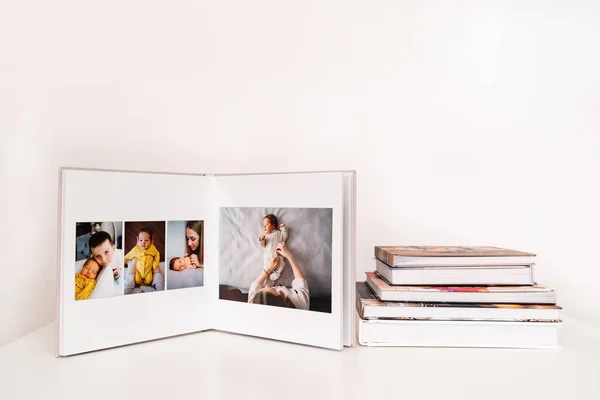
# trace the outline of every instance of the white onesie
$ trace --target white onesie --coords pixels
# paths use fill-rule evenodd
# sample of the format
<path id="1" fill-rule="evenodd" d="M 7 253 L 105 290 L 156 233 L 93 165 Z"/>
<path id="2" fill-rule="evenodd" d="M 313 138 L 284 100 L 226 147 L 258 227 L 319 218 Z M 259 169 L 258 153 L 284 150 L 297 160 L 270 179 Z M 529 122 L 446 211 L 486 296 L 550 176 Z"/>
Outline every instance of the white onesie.
<path id="1" fill-rule="evenodd" d="M 258 242 L 264 248 L 263 253 L 263 269 L 267 270 L 266 269 L 270 267 L 272 259 L 276 254 L 276 247 L 279 242 L 286 242 L 288 235 L 286 226 L 279 228 L 282 230 L 275 230 L 269 234 L 265 235 L 265 239 Z M 284 265 L 283 257 L 279 256 L 279 262 L 278 266 L 275 271 L 278 271 L 275 275 L 271 273 L 271 279 L 274 280 L 278 279 L 282 269 Z"/>

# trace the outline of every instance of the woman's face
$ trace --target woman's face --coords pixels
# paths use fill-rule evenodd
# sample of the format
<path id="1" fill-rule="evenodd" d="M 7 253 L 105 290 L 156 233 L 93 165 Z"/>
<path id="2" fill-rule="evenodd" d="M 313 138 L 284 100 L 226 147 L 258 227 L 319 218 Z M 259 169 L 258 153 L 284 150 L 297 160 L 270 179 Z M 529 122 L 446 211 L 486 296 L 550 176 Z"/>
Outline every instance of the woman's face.
<path id="1" fill-rule="evenodd" d="M 192 252 L 194 252 L 198 249 L 199 245 L 199 235 L 193 230 L 189 228 L 186 228 L 186 238 L 187 244 L 189 248 Z"/>

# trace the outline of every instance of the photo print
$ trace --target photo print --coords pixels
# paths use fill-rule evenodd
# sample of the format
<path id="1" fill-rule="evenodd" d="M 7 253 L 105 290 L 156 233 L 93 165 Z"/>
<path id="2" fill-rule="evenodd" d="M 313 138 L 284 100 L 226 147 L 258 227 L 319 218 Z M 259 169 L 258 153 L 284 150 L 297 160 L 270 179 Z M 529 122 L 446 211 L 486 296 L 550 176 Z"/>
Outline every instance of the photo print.
<path id="1" fill-rule="evenodd" d="M 167 270 L 167 290 L 204 286 L 204 221 L 195 220 L 193 221 L 171 221 L 167 222 L 167 255 L 166 259 L 168 263 Z"/>
<path id="2" fill-rule="evenodd" d="M 332 269 L 332 230 L 333 210 L 329 208 L 250 208 L 227 207 L 220 208 L 219 267 L 219 299 L 244 302 L 254 305 L 265 305 L 331 313 Z"/>
<path id="3" fill-rule="evenodd" d="M 165 250 L 165 221 L 146 221 L 144 222 L 125 222 L 124 255 L 124 265 L 125 269 L 124 276 L 124 295 L 140 293 L 145 293 L 161 291 L 165 290 L 165 264 L 164 260 Z"/>
<path id="4" fill-rule="evenodd" d="M 123 294 L 122 263 L 123 257 L 122 249 L 123 231 L 123 221 L 97 221 L 93 222 L 76 222 L 75 267 L 75 301 L 119 296 Z"/>

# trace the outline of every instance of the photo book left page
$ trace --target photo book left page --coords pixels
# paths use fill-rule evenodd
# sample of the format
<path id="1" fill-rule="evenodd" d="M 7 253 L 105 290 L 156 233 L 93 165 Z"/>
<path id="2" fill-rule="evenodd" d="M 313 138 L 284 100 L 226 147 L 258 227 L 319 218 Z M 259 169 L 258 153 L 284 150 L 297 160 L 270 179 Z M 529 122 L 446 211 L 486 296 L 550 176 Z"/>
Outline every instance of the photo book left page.
<path id="1" fill-rule="evenodd" d="M 203 175 L 89 170 L 63 168 L 61 172 L 59 234 L 58 356 L 64 356 L 203 330 L 211 328 L 211 294 L 217 286 L 217 266 L 209 251 L 217 239 L 206 233 L 216 231 L 218 221 L 215 212 L 215 198 L 214 179 Z"/>

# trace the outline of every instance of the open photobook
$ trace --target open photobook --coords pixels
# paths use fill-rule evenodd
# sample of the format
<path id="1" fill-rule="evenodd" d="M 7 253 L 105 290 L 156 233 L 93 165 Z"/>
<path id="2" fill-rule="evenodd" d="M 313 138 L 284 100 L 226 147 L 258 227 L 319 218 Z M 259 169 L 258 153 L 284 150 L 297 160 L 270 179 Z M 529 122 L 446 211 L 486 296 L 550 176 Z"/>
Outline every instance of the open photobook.
<path id="1" fill-rule="evenodd" d="M 213 329 L 333 349 L 355 345 L 355 171 L 321 171 L 317 172 L 219 175 L 121 171 L 63 168 L 60 172 L 58 338 L 58 356 L 64 356 L 183 334 Z"/>

